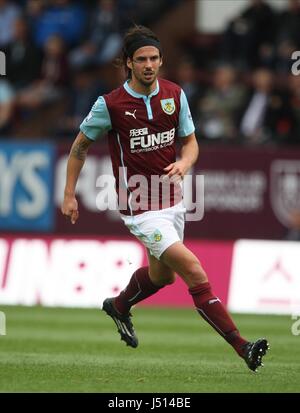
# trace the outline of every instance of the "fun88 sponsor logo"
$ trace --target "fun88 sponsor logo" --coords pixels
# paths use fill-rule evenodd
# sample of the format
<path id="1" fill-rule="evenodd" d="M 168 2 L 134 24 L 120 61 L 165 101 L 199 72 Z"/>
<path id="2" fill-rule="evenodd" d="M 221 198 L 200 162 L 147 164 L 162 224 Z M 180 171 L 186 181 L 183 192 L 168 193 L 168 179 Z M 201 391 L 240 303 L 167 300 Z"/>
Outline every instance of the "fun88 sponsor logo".
<path id="1" fill-rule="evenodd" d="M 142 129 L 134 129 L 130 130 L 130 145 L 131 153 L 151 151 L 152 150 L 156 150 L 172 144 L 175 136 L 175 128 L 170 129 L 172 130 L 157 133 L 155 134 L 148 134 L 148 128 L 144 128 Z"/>

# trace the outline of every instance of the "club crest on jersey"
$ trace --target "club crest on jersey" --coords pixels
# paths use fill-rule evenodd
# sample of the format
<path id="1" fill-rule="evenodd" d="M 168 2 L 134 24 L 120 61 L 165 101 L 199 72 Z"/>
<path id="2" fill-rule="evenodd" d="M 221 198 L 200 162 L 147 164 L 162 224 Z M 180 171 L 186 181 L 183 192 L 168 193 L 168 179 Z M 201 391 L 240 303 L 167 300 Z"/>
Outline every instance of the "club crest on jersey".
<path id="1" fill-rule="evenodd" d="M 175 112 L 176 107 L 175 106 L 174 98 L 171 98 L 167 99 L 162 99 L 161 102 L 160 100 L 161 106 L 163 110 L 166 114 L 171 115 Z"/>

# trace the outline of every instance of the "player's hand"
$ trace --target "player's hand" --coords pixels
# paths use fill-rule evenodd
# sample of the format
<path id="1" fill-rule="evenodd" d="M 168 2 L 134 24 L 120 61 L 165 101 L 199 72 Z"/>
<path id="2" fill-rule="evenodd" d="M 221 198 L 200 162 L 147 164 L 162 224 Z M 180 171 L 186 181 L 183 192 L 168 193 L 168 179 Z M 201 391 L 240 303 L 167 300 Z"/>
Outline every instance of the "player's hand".
<path id="1" fill-rule="evenodd" d="M 70 217 L 71 223 L 74 225 L 79 217 L 78 207 L 78 203 L 75 197 L 76 196 L 71 196 L 65 195 L 63 203 L 61 207 L 61 210 L 62 214 L 67 216 Z"/>
<path id="2" fill-rule="evenodd" d="M 164 168 L 164 170 L 167 174 L 166 177 L 168 177 L 172 182 L 179 183 L 184 177 L 184 176 L 189 168 L 189 167 L 185 161 L 181 160 L 171 163 L 171 164 Z"/>

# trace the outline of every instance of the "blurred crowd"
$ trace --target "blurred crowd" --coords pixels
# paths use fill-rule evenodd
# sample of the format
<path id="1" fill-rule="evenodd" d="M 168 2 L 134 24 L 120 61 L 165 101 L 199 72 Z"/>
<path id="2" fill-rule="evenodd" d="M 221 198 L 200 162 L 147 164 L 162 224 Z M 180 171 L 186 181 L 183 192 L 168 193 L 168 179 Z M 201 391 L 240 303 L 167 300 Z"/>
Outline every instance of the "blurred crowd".
<path id="1" fill-rule="evenodd" d="M 157 2 L 146 0 L 96 0 L 87 2 L 72 0 L 26 0 L 22 1 L 0 0 L 0 50 L 6 54 L 6 76 L 0 78 L 0 136 L 18 135 L 29 137 L 38 131 L 43 136 L 56 137 L 73 135 L 82 119 L 86 115 L 97 96 L 108 91 L 111 85 L 104 81 L 101 70 L 119 54 L 122 46 L 122 35 L 133 22 L 149 25 L 157 15 L 162 15 L 176 4 L 179 0 L 164 0 Z"/>
<path id="2" fill-rule="evenodd" d="M 265 0 L 249 0 L 247 7 L 230 21 L 220 37 L 203 41 L 200 47 L 190 41 L 189 46 L 190 56 L 197 56 L 189 64 L 202 70 L 200 93 L 195 86 L 194 93 L 195 98 L 193 109 L 198 131 L 198 135 L 209 141 L 235 142 L 245 144 L 300 144 L 300 75 L 292 74 L 292 65 L 297 62 L 291 58 L 294 51 L 300 50 L 300 0 L 287 0 L 285 10 L 273 9 Z"/>
<path id="3" fill-rule="evenodd" d="M 112 73 L 114 59 L 120 54 L 123 34 L 133 22 L 150 26 L 184 0 L 161 0 L 156 2 L 148 0 L 97 0 L 86 2 L 71 0 L 27 0 L 22 1 L 0 0 L 0 49 L 7 54 L 7 76 L 0 77 L 0 137 L 15 136 L 18 129 L 27 138 L 32 132 L 32 125 L 39 124 L 41 136 L 57 138 L 74 137 L 82 120 L 97 97 L 122 82 L 123 73 L 119 71 L 113 72 L 113 76 L 107 76 L 107 72 Z M 292 74 L 292 53 L 300 48 L 300 0 L 287 0 L 285 10 L 275 10 L 263 0 L 249 0 L 247 7 L 229 22 L 224 32 L 214 37 L 212 41 L 200 33 L 190 38 L 180 39 L 180 56 L 172 70 L 165 70 L 163 76 L 180 83 L 189 100 L 199 140 L 249 145 L 262 144 L 300 144 L 300 77 Z M 198 44 L 196 38 L 202 40 Z"/>

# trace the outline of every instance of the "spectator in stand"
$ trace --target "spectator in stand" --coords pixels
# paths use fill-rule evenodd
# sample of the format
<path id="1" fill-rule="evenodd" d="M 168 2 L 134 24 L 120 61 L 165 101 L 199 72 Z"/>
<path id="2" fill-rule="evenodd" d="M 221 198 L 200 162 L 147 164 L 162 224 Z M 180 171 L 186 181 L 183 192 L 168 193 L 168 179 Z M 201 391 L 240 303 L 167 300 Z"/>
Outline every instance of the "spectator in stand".
<path id="1" fill-rule="evenodd" d="M 22 108 L 29 108 L 31 109 L 38 108 L 45 104 L 55 102 L 64 95 L 66 86 L 67 86 L 69 75 L 67 59 L 65 55 L 65 47 L 63 39 L 58 36 L 52 36 L 47 40 L 44 52 L 45 54 L 42 63 L 41 77 L 27 88 L 21 91 L 18 97 L 18 105 Z"/>
<path id="2" fill-rule="evenodd" d="M 293 141 L 299 143 L 300 141 L 300 75 L 296 76 L 291 74 L 289 77 L 288 82 L 290 94 L 290 104 L 294 119 L 295 119 L 296 126 L 296 130 L 295 132 Z"/>
<path id="3" fill-rule="evenodd" d="M 199 135 L 209 140 L 216 140 L 228 142 L 238 138 L 238 125 L 237 121 L 239 114 L 240 108 L 244 101 L 245 91 L 243 87 L 237 83 L 237 78 L 236 71 L 230 66 L 220 66 L 215 71 L 213 78 L 213 87 L 208 89 L 203 99 L 199 101 L 196 123 Z"/>
<path id="4" fill-rule="evenodd" d="M 178 64 L 175 74 L 175 79 L 177 83 L 181 86 L 185 93 L 190 104 L 190 108 L 192 115 L 196 114 L 196 108 L 197 102 L 199 98 L 200 92 L 197 80 L 197 74 L 195 66 L 191 60 L 187 58 L 183 58 Z"/>
<path id="5" fill-rule="evenodd" d="M 10 127 L 14 112 L 14 93 L 12 88 L 9 83 L 5 79 L 0 78 L 0 136 L 8 132 Z"/>
<path id="6" fill-rule="evenodd" d="M 48 38 L 54 35 L 59 35 L 64 41 L 67 47 L 72 47 L 80 43 L 86 24 L 86 11 L 84 7 L 78 3 L 74 3 L 70 0 L 49 0 L 50 5 L 43 8 L 43 4 L 39 2 L 38 6 L 31 5 L 28 10 L 32 13 L 31 14 L 33 25 L 33 33 L 36 44 L 39 48 L 44 48 Z"/>
<path id="7" fill-rule="evenodd" d="M 143 24 L 154 24 L 158 22 L 158 18 L 162 17 L 166 12 L 170 10 L 178 4 L 186 0 L 162 0 L 158 1 L 140 0 L 136 0 L 135 17 L 135 21 L 143 22 Z M 118 0 L 119 5 L 122 7 L 123 0 Z M 125 3 L 129 1 L 125 0 Z"/>
<path id="8" fill-rule="evenodd" d="M 233 62 L 241 69 L 250 69 L 261 65 L 261 58 L 266 59 L 266 54 L 272 54 L 272 47 L 275 37 L 276 29 L 275 14 L 270 6 L 263 0 L 250 0 L 249 6 L 238 16 L 231 21 L 224 34 L 222 49 L 222 58 L 227 61 Z"/>
<path id="9" fill-rule="evenodd" d="M 20 15 L 21 11 L 14 3 L 8 0 L 0 0 L 0 50 L 5 51 L 12 42 L 14 33 L 14 24 L 16 20 Z"/>
<path id="10" fill-rule="evenodd" d="M 129 26 L 135 21 L 142 21 L 139 17 L 139 9 L 141 5 L 141 0 L 116 0 L 116 6 L 118 11 L 119 21 L 120 32 L 122 33 L 126 31 Z"/>
<path id="11" fill-rule="evenodd" d="M 73 137 L 77 130 L 84 116 L 89 112 L 90 108 L 100 94 L 104 94 L 108 92 L 104 85 L 98 79 L 96 68 L 93 66 L 81 66 L 72 72 L 70 91 L 66 106 L 66 111 L 59 122 L 58 128 L 54 133 L 55 135 L 69 137 Z"/>
<path id="12" fill-rule="evenodd" d="M 298 47 L 300 47 L 300 34 L 299 30 L 300 24 L 300 0 L 288 0 L 287 2 L 288 6 L 286 10 L 279 14 L 278 21 L 277 26 L 278 24 L 277 37 L 277 43 L 288 40 L 295 44 Z"/>
<path id="13" fill-rule="evenodd" d="M 14 34 L 13 41 L 10 46 L 7 53 L 7 77 L 13 85 L 15 90 L 18 91 L 30 85 L 39 76 L 41 64 L 41 55 L 38 49 L 32 43 L 29 32 L 29 28 L 25 18 L 19 17 L 14 24 Z"/>
<path id="14" fill-rule="evenodd" d="M 241 119 L 241 123 L 240 127 L 245 143 L 256 144 L 270 142 L 285 143 L 289 143 L 293 141 L 295 132 L 296 124 L 289 100 L 289 94 L 284 91 L 276 90 L 274 82 L 274 76 L 272 72 L 264 68 L 254 71 L 252 78 L 252 89 L 249 94 Z"/>
<path id="15" fill-rule="evenodd" d="M 24 13 L 31 29 L 33 34 L 35 34 L 37 29 L 36 28 L 37 23 L 39 22 L 46 6 L 45 0 L 27 0 L 26 5 L 24 9 Z"/>
<path id="16" fill-rule="evenodd" d="M 78 66 L 92 63 L 101 65 L 110 62 L 114 59 L 121 49 L 122 41 L 119 31 L 119 23 L 117 9 L 115 0 L 99 0 L 96 9 L 92 11 L 88 33 L 86 41 L 71 53 L 70 60 L 72 66 Z"/>
<path id="17" fill-rule="evenodd" d="M 288 75 L 291 71 L 291 56 L 294 50 L 299 50 L 300 46 L 300 34 L 299 30 L 300 26 L 300 0 L 288 0 L 288 8 L 278 15 L 278 27 L 276 41 L 276 58 L 275 65 L 276 71 L 280 74 Z"/>

